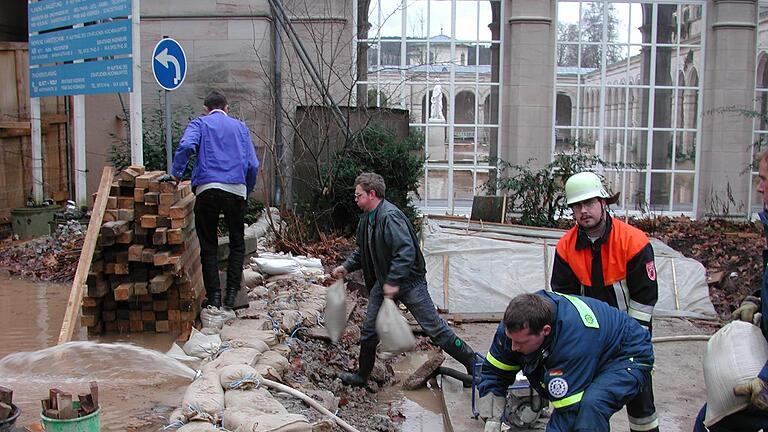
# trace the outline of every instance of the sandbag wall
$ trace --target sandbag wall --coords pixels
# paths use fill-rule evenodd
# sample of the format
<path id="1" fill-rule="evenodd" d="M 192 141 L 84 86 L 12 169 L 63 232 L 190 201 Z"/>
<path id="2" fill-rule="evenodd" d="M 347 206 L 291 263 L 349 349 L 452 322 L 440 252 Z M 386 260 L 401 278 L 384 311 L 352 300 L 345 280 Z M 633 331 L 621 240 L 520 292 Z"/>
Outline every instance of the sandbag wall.
<path id="1" fill-rule="evenodd" d="M 179 338 L 187 340 L 199 311 L 204 291 L 202 281 L 202 270 L 199 264 L 199 244 L 194 228 L 193 210 L 195 199 L 189 182 L 172 183 L 160 181 L 165 171 L 145 172 L 143 167 L 131 166 L 118 174 L 112 186 L 87 282 L 87 295 L 83 301 L 81 323 L 88 328 L 89 333 L 114 332 L 180 332 Z"/>

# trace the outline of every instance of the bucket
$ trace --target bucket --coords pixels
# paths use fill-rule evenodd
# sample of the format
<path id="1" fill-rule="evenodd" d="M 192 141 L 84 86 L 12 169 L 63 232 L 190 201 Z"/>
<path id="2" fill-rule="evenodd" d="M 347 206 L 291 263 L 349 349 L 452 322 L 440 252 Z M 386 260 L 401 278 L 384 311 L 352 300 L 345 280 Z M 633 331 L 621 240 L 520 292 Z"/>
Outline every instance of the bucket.
<path id="1" fill-rule="evenodd" d="M 56 432 L 99 432 L 100 428 L 100 407 L 95 411 L 87 416 L 70 419 L 52 419 L 41 414 L 42 425 L 45 431 Z M 79 409 L 79 401 L 73 401 L 72 405 L 75 410 Z"/>
<path id="2" fill-rule="evenodd" d="M 14 425 L 21 413 L 21 409 L 17 406 L 11 403 L 12 410 L 10 415 L 7 419 L 0 421 L 0 432 L 11 432 L 15 430 Z"/>

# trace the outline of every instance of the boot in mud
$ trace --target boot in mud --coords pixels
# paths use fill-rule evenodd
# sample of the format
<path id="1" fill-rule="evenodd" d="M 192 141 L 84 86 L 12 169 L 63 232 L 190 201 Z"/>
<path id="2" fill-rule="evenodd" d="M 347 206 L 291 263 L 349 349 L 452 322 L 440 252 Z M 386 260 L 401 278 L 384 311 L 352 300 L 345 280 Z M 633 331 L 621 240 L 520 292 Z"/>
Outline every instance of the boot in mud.
<path id="1" fill-rule="evenodd" d="M 365 342 L 361 344 L 360 352 L 360 356 L 358 361 L 359 365 L 359 369 L 357 373 L 343 373 L 339 374 L 339 377 L 345 385 L 357 387 L 363 387 L 367 386 L 367 381 L 375 363 L 376 347 L 377 343 Z"/>

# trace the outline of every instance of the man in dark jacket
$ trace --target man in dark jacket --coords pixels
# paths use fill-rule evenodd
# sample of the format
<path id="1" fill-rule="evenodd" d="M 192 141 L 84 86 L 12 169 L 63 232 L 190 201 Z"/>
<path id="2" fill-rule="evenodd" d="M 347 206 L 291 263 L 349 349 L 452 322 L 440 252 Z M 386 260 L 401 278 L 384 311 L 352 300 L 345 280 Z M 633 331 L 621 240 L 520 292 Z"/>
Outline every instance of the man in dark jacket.
<path id="1" fill-rule="evenodd" d="M 255 186 L 259 165 L 248 128 L 242 121 L 229 117 L 227 99 L 220 93 L 212 90 L 204 100 L 204 115 L 191 121 L 186 128 L 174 157 L 171 175 L 175 178 L 180 178 L 186 169 L 189 159 L 193 154 L 197 157 L 192 173 L 192 186 L 196 196 L 194 210 L 196 231 L 200 244 L 200 258 L 207 299 L 205 305 L 220 308 L 222 304 L 218 266 L 218 241 L 217 230 L 220 213 L 224 214 L 229 233 L 229 250 L 226 291 L 223 306 L 231 312 L 241 283 L 245 251 L 244 232 L 244 220 L 247 198 Z"/>
<path id="2" fill-rule="evenodd" d="M 756 432 L 760 430 L 768 430 L 768 362 L 766 362 L 759 374 L 746 384 L 740 385 L 733 389 L 735 394 L 748 397 L 750 402 L 747 408 L 727 416 L 707 428 L 704 424 L 706 413 L 706 404 L 700 411 L 694 426 L 694 432 Z M 768 247 L 763 252 L 763 280 L 761 289 L 752 295 L 747 297 L 733 314 L 733 318 L 756 324 L 761 328 L 764 337 L 768 340 Z M 764 229 L 764 233 L 768 239 L 768 152 L 763 152 L 757 156 L 758 164 L 758 173 L 759 181 L 756 190 L 763 200 L 763 209 L 759 214 Z M 761 313 L 760 319 L 756 320 L 757 312 Z M 732 354 L 738 356 L 739 352 Z"/>
<path id="3" fill-rule="evenodd" d="M 402 211 L 385 199 L 385 183 L 380 175 L 373 173 L 363 173 L 355 179 L 355 199 L 358 206 L 363 211 L 357 229 L 357 248 L 342 265 L 335 268 L 331 275 L 336 278 L 342 278 L 349 272 L 362 268 L 367 286 L 370 292 L 368 306 L 361 331 L 360 344 L 359 371 L 355 374 L 341 374 L 341 379 L 346 385 L 365 386 L 374 365 L 378 337 L 375 327 L 375 321 L 384 297 L 396 299 L 405 305 L 433 342 L 466 367 L 468 375 L 472 373 L 474 352 L 470 346 L 460 339 L 438 314 L 427 289 L 425 263 L 414 228 Z"/>
<path id="4" fill-rule="evenodd" d="M 547 426 L 547 432 L 598 432 L 610 430 L 609 418 L 630 400 L 637 396 L 648 383 L 654 360 L 650 334 L 633 319 L 605 303 L 591 298 L 540 291 L 536 293 L 521 294 L 511 300 L 499 325 L 481 370 L 479 386 L 481 415 L 496 420 L 497 412 L 483 415 L 483 407 L 487 401 L 497 398 L 503 400 L 509 386 L 514 383 L 518 372 L 522 371 L 538 394 L 550 401 L 554 409 Z"/>
<path id="5" fill-rule="evenodd" d="M 658 288 L 653 250 L 647 236 L 640 230 L 610 216 L 607 210 L 608 205 L 616 202 L 619 194 L 609 195 L 598 176 L 590 171 L 572 175 L 565 184 L 566 199 L 577 225 L 570 229 L 557 243 L 551 281 L 552 290 L 561 293 L 582 295 L 601 300 L 627 313 L 651 334 L 652 326 L 652 313 L 658 297 Z M 658 420 L 654 401 L 653 388 L 649 377 L 649 383 L 641 394 L 627 404 L 627 410 L 631 432 L 658 432 Z"/>

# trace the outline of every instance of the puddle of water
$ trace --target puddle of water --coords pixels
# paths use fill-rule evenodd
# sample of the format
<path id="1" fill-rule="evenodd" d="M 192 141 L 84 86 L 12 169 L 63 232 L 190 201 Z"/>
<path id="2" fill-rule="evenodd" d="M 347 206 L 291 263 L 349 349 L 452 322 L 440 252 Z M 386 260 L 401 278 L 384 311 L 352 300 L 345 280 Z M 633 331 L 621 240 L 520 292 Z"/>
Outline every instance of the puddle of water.
<path id="1" fill-rule="evenodd" d="M 88 392 L 88 383 L 94 380 L 98 382 L 102 408 L 101 423 L 103 431 L 125 431 L 127 424 L 139 418 L 150 417 L 158 421 L 179 404 L 193 373 L 189 368 L 161 354 L 168 350 L 176 335 L 146 333 L 91 337 L 90 342 L 84 328 L 77 327 L 73 338 L 75 342 L 56 347 L 71 284 L 22 281 L 0 277 L 0 385 L 14 390 L 14 402 L 23 409 L 16 426 L 24 426 L 39 420 L 40 400 L 48 397 L 48 389 L 55 387 L 73 394 Z M 150 427 L 141 430 L 158 430 Z"/>
<path id="2" fill-rule="evenodd" d="M 383 389 L 379 395 L 379 402 L 389 403 L 392 410 L 401 412 L 405 418 L 401 426 L 403 432 L 444 432 L 441 397 L 439 391 L 435 388 L 424 388 L 413 391 L 404 391 L 400 385 Z M 428 358 L 427 353 L 411 353 L 406 357 L 392 365 L 397 379 L 402 381 Z"/>

